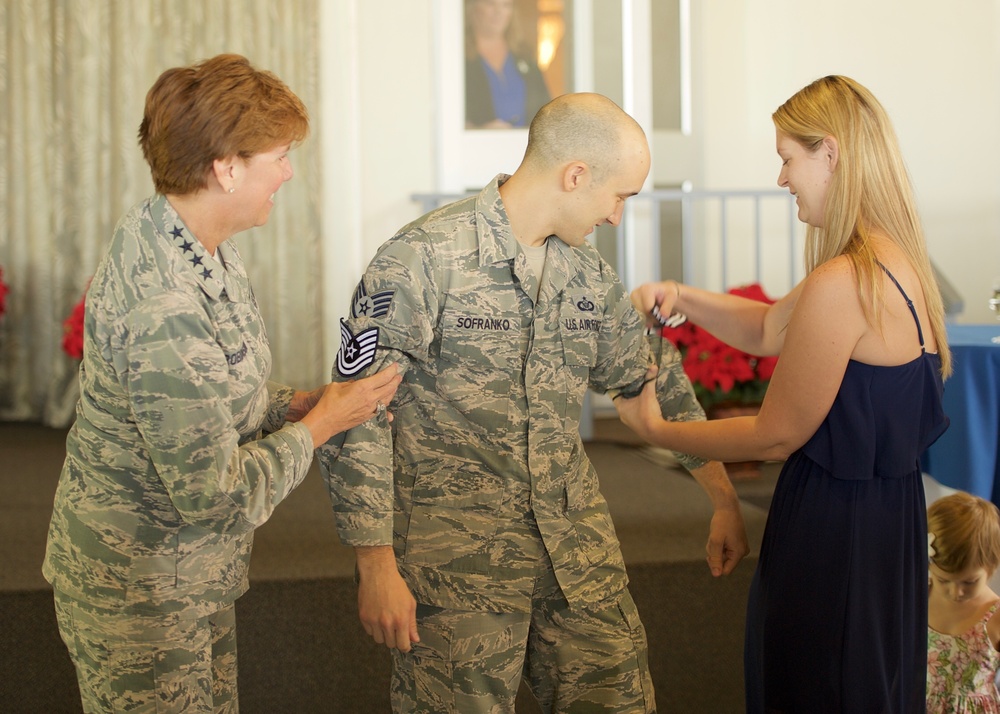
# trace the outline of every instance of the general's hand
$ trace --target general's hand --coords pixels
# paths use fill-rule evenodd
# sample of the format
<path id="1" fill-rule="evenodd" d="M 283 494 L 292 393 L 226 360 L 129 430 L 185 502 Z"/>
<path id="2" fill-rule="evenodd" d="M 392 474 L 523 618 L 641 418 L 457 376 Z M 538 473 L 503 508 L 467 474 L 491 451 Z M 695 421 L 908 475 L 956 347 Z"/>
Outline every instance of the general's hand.
<path id="1" fill-rule="evenodd" d="M 720 508 L 716 510 L 711 521 L 709 537 L 706 548 L 708 566 L 714 576 L 729 575 L 749 551 L 749 547 L 742 514 L 737 504 L 734 508 Z"/>
<path id="2" fill-rule="evenodd" d="M 358 601 L 360 619 L 365 630 L 377 643 L 406 652 L 410 650 L 412 642 L 419 642 L 416 621 L 416 602 L 398 571 L 391 545 L 367 548 L 357 548 L 359 583 Z"/>
<path id="3" fill-rule="evenodd" d="M 623 423 L 646 441 L 653 441 L 652 435 L 655 425 L 663 423 L 662 412 L 656 394 L 656 376 L 659 369 L 655 366 L 651 366 L 646 374 L 646 383 L 639 395 L 633 398 L 628 398 L 620 396 L 612 400 Z"/>
<path id="4" fill-rule="evenodd" d="M 326 389 L 325 385 L 307 392 L 303 391 L 296 391 L 290 403 L 289 407 L 285 416 L 285 420 L 289 422 L 295 422 L 299 421 L 314 408 Z"/>
<path id="5" fill-rule="evenodd" d="M 325 386 L 315 405 L 301 420 L 312 432 L 315 446 L 321 445 L 334 435 L 352 428 L 374 417 L 390 403 L 402 379 L 394 362 L 370 377 L 341 383 L 334 382 Z M 387 420 L 392 421 L 391 413 L 386 412 Z"/>
<path id="6" fill-rule="evenodd" d="M 648 282 L 631 291 L 630 299 L 634 307 L 645 320 L 647 327 L 661 327 L 654 314 L 654 306 L 664 319 L 671 315 L 675 304 L 680 295 L 680 287 L 676 281 Z"/>

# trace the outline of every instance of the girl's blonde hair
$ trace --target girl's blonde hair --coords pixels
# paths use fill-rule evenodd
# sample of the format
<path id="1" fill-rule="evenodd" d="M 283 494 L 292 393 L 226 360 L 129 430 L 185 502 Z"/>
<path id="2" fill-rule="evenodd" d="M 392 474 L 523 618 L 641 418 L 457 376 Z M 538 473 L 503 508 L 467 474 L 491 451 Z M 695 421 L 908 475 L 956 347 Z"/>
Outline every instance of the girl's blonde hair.
<path id="1" fill-rule="evenodd" d="M 928 509 L 928 533 L 933 535 L 931 546 L 934 553 L 931 560 L 937 567 L 948 573 L 958 573 L 970 568 L 982 567 L 991 575 L 1000 565 L 1000 512 L 993 503 L 964 492 L 958 492 L 935 501 Z"/>
<path id="2" fill-rule="evenodd" d="M 840 255 L 846 255 L 851 262 L 857 279 L 862 307 L 869 325 L 881 329 L 884 286 L 881 269 L 869 239 L 875 233 L 885 235 L 902 249 L 919 278 L 930 319 L 930 328 L 937 342 L 944 378 L 951 374 L 951 360 L 944 323 L 943 302 L 931 267 L 910 181 L 890 119 L 881 105 L 867 89 L 850 78 L 832 75 L 817 80 L 795 94 L 776 110 L 772 117 L 777 129 L 810 151 L 815 151 L 826 137 L 832 136 L 839 145 L 839 160 L 830 182 L 826 200 L 824 228 L 808 226 L 806 241 L 806 267 L 808 271 Z"/>

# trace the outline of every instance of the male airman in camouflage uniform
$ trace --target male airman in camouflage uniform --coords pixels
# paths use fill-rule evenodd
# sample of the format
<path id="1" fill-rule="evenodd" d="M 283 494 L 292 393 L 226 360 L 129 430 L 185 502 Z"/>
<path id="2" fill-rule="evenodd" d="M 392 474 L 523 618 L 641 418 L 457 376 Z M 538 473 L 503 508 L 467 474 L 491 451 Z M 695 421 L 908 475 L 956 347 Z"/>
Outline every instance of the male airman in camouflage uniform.
<path id="1" fill-rule="evenodd" d="M 651 358 L 641 321 L 616 275 L 584 237 L 599 223 L 620 221 L 624 200 L 641 189 L 649 168 L 649 150 L 639 125 L 604 96 L 583 94 L 561 96 L 542 109 L 532 123 L 525 160 L 513 176 L 498 176 L 480 194 L 439 209 L 405 227 L 379 250 L 356 289 L 349 319 L 344 320 L 334 379 L 348 378 L 391 360 L 407 370 L 392 406 L 395 422 L 369 421 L 320 448 L 320 463 L 330 483 L 340 538 L 358 549 L 360 619 L 371 636 L 393 648 L 392 702 L 395 712 L 511 712 L 522 674 L 545 711 L 650 712 L 655 708 L 643 629 L 630 596 L 622 556 L 606 504 L 578 433 L 586 388 L 637 394 Z M 720 464 L 681 456 L 716 503 L 709 549 L 713 573 L 729 572 L 748 548 L 736 498 Z M 657 382 L 665 414 L 674 419 L 704 419 L 674 352 L 669 349 Z"/>

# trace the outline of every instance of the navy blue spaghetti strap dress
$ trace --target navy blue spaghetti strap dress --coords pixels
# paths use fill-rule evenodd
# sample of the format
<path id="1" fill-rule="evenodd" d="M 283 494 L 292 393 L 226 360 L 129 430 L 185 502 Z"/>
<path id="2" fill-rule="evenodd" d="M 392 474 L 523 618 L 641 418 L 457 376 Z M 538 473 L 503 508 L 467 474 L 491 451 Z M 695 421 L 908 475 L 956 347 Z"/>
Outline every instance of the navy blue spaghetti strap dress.
<path id="1" fill-rule="evenodd" d="M 886 270 L 910 307 L 922 351 L 914 361 L 896 366 L 875 366 L 851 360 L 829 414 L 812 438 L 786 461 L 776 485 L 748 601 L 745 647 L 745 680 L 747 713 L 830 714 L 911 714 L 925 711 L 927 592 L 926 506 L 918 457 L 949 425 L 941 404 L 943 388 L 938 354 L 926 353 L 920 325 L 911 301 Z"/>

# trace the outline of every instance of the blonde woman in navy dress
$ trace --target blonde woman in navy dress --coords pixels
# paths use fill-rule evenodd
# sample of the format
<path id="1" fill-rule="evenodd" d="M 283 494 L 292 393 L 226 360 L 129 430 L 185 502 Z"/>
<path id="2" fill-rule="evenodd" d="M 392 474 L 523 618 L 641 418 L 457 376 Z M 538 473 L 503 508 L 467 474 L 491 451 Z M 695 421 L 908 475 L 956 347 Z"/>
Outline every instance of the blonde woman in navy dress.
<path id="1" fill-rule="evenodd" d="M 888 116 L 870 91 L 849 78 L 829 75 L 800 90 L 774 113 L 777 152 L 782 162 L 778 182 L 796 196 L 799 219 L 807 223 L 806 278 L 773 306 L 668 282 L 641 286 L 632 297 L 641 313 L 680 311 L 729 344 L 757 355 L 781 355 L 759 415 L 697 423 L 664 422 L 650 392 L 632 400 L 615 400 L 624 421 L 652 443 L 722 461 L 757 459 L 785 461 L 772 502 L 748 605 L 745 664 L 748 712 L 850 712 L 911 713 L 924 711 L 927 609 L 927 554 L 925 503 L 918 457 L 948 426 L 941 406 L 942 382 L 951 369 L 940 294 L 934 280 L 910 184 Z"/>

